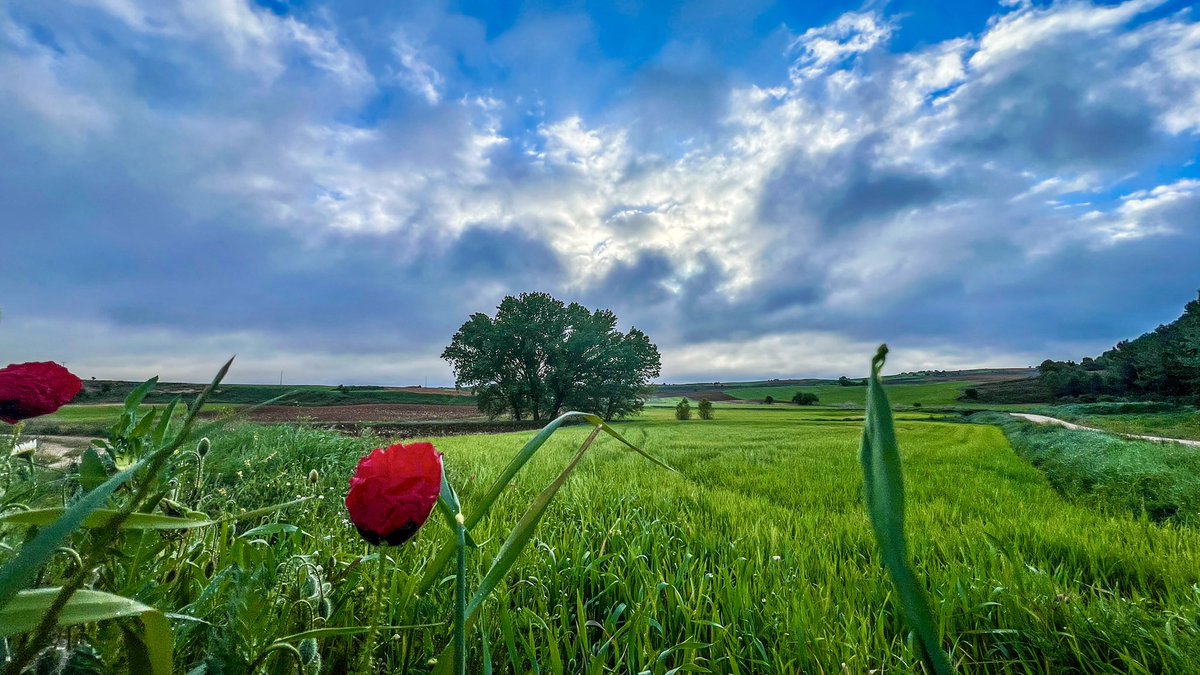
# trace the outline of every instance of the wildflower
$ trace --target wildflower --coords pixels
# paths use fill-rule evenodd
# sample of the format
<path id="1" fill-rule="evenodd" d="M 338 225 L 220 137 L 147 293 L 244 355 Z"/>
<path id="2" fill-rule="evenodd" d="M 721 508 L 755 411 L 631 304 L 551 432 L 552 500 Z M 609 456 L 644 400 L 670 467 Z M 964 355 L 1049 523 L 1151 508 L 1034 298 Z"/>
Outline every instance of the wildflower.
<path id="1" fill-rule="evenodd" d="M 25 419 L 53 413 L 74 398 L 82 388 L 82 381 L 63 367 L 53 362 L 32 362 L 10 365 L 0 370 L 0 419 L 12 425 Z"/>
<path id="2" fill-rule="evenodd" d="M 416 443 L 406 446 L 398 443 L 385 449 L 376 449 L 360 460 L 354 475 L 350 480 L 350 487 L 345 502 L 351 521 L 365 541 L 374 545 L 386 544 L 396 546 L 410 539 L 426 521 L 436 502 L 441 488 L 442 472 L 442 457 L 430 443 Z"/>

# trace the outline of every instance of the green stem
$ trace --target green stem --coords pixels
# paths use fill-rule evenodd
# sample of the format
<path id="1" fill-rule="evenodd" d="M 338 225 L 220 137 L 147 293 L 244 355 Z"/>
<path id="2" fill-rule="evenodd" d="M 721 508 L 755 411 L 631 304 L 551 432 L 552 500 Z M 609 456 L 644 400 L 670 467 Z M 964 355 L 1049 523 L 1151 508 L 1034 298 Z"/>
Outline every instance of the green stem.
<path id="1" fill-rule="evenodd" d="M 372 665 L 373 655 L 378 634 L 379 618 L 382 611 L 382 592 L 384 584 L 386 556 L 382 547 L 378 547 L 377 552 L 378 558 L 377 563 L 374 596 L 371 609 L 372 617 L 362 655 L 359 672 L 368 675 L 374 672 Z"/>
<path id="2" fill-rule="evenodd" d="M 466 541 L 466 529 L 462 514 L 458 513 L 457 518 L 456 536 L 457 540 L 457 566 L 455 600 L 454 633 L 455 658 L 456 672 L 460 675 L 466 675 L 467 650 L 465 636 L 466 608 L 466 565 L 465 561 Z"/>

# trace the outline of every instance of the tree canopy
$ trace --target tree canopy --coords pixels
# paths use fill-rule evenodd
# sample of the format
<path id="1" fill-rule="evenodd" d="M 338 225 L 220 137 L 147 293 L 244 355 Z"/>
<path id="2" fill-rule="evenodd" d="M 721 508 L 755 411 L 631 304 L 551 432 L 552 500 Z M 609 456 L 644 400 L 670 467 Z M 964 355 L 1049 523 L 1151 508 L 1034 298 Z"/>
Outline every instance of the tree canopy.
<path id="1" fill-rule="evenodd" d="M 1071 397 L 1106 395 L 1180 399 L 1200 403 L 1200 298 L 1188 303 L 1178 319 L 1132 340 L 1121 341 L 1112 349 L 1095 358 L 1084 358 L 1081 363 L 1046 360 L 1039 366 L 1041 381 L 1051 389 L 1056 396 Z"/>
<path id="2" fill-rule="evenodd" d="M 463 324 L 441 356 L 451 364 L 458 386 L 471 388 L 477 398 L 479 409 L 492 418 L 507 414 L 516 419 L 551 419 L 570 408 L 598 414 L 607 420 L 641 411 L 650 379 L 659 375 L 661 364 L 659 352 L 644 333 L 632 327 L 627 334 L 616 329 L 617 317 L 608 309 L 589 310 L 578 303 L 566 304 L 545 293 L 522 293 L 519 297 L 508 296 L 501 302 L 494 317 L 477 312 Z"/>

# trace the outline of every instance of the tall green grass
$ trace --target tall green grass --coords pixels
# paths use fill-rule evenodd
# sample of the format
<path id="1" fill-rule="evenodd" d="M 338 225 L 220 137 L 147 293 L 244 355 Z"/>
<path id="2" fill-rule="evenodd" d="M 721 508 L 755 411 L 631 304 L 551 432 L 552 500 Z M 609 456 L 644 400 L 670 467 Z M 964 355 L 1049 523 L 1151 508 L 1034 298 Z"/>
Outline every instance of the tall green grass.
<path id="1" fill-rule="evenodd" d="M 821 405 L 848 405 L 865 406 L 867 388 L 863 386 L 844 386 L 830 384 L 828 385 L 751 387 L 728 389 L 726 393 L 740 400 L 761 401 L 767 396 L 771 396 L 778 402 L 789 402 L 798 391 L 817 395 Z M 893 405 L 910 406 L 918 402 L 923 406 L 944 406 L 961 404 L 958 398 L 964 389 L 973 386 L 969 381 L 887 385 L 888 397 Z"/>
<path id="2" fill-rule="evenodd" d="M 487 650 L 476 654 L 471 670 L 482 670 L 485 656 L 496 672 L 820 672 L 915 671 L 921 658 L 879 556 L 862 506 L 857 452 L 862 423 L 818 421 L 803 411 L 763 414 L 749 412 L 710 421 L 655 419 L 621 426 L 624 434 L 679 470 L 679 475 L 653 470 L 609 441 L 598 441 L 546 514 L 530 548 L 484 608 L 474 636 Z M 1061 499 L 1038 471 L 1015 456 L 998 428 L 900 419 L 896 429 L 905 469 L 909 545 L 916 574 L 927 583 L 932 611 L 952 658 L 964 672 L 1185 672 L 1200 656 L 1197 532 L 1160 526 L 1119 513 L 1106 515 Z M 355 460 L 373 442 L 293 428 L 246 426 L 215 438 L 208 475 L 213 508 L 236 509 L 288 499 L 308 491 L 303 476 L 317 468 L 323 500 L 279 516 L 291 529 L 212 541 L 213 571 L 198 560 L 186 584 L 148 584 L 137 597 L 150 605 L 186 600 L 177 648 L 181 664 L 254 652 L 270 640 L 308 627 L 306 611 L 292 609 L 303 595 L 297 566 L 320 563 L 332 605 L 326 626 L 365 623 L 371 582 L 354 563 L 365 551 L 339 504 Z M 570 428 L 557 434 L 499 498 L 492 517 L 471 530 L 481 549 L 470 561 L 477 579 L 530 499 L 558 473 L 582 440 L 586 430 Z M 425 598 L 411 594 L 446 535 L 428 528 L 401 555 L 387 582 L 386 626 L 443 622 L 453 583 L 448 576 Z M 467 509 L 500 472 L 513 451 L 529 434 L 437 439 Z M 378 665 L 393 672 L 424 672 L 449 636 L 448 625 L 396 631 Z M 353 662 L 360 636 L 335 636 L 320 641 L 326 669 Z"/>
<path id="3" fill-rule="evenodd" d="M 1043 408 L 1037 412 L 1083 425 L 1123 434 L 1151 435 L 1173 438 L 1200 440 L 1200 411 L 1195 407 L 1165 402 L 1128 402 L 1120 403 L 1069 404 Z"/>
<path id="4" fill-rule="evenodd" d="M 1019 455 L 1044 473 L 1053 487 L 1068 500 L 1105 512 L 1137 514 L 1155 521 L 1191 526 L 1200 526 L 1200 450 L 1178 444 L 1129 440 L 1105 433 L 1069 430 L 1058 426 L 1033 424 L 998 413 L 977 413 L 970 420 L 999 426 Z"/>

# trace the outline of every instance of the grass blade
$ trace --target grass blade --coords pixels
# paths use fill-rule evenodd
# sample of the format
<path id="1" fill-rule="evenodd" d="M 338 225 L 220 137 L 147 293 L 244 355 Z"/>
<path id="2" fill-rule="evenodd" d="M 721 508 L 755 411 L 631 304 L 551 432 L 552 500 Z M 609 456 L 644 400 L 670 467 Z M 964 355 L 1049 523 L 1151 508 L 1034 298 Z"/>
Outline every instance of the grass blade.
<path id="1" fill-rule="evenodd" d="M 881 345 L 873 361 L 868 385 L 865 418 L 860 457 L 864 479 L 864 498 L 874 534 L 882 553 L 884 563 L 894 582 L 907 620 L 917 635 L 927 667 L 939 675 L 951 673 L 953 669 L 945 653 L 940 646 L 937 632 L 923 586 L 919 583 L 909 561 L 904 526 L 904 495 L 902 470 L 891 410 L 879 376 L 888 351 L 886 345 Z"/>
<path id="2" fill-rule="evenodd" d="M 153 675 L 170 675 L 172 671 L 172 652 L 173 646 L 170 627 L 165 616 L 157 610 L 131 599 L 94 590 L 79 590 L 72 595 L 57 618 L 57 626 L 63 627 L 133 616 L 137 616 L 142 622 L 141 632 L 126 630 L 126 642 L 131 672 Z M 0 637 L 6 637 L 35 629 L 62 589 L 56 588 L 40 588 L 21 591 L 0 612 Z"/>
<path id="3" fill-rule="evenodd" d="M 510 570 L 532 537 L 536 528 L 552 500 L 585 455 L 602 429 L 598 425 L 583 443 L 577 453 L 563 470 L 534 500 L 509 535 L 464 611 L 466 624 L 473 625 L 482 604 Z M 450 673 L 452 644 L 444 650 L 438 661 L 438 666 L 434 673 Z"/>
<path id="4" fill-rule="evenodd" d="M 545 426 L 518 452 L 491 486 L 482 496 L 470 513 L 465 515 L 465 525 L 468 531 L 487 516 L 496 500 L 516 475 L 557 429 L 570 420 L 584 421 L 603 431 L 627 447 L 659 466 L 673 472 L 673 468 L 634 445 L 599 417 L 593 414 L 575 411 L 571 411 L 563 414 Z M 428 566 L 415 591 L 419 595 L 426 593 L 440 577 L 442 571 L 455 553 L 455 542 L 452 538 L 447 540 L 438 554 Z M 468 545 L 474 545 L 469 540 Z"/>
<path id="5" fill-rule="evenodd" d="M 176 517 L 159 514 L 134 512 L 128 515 L 120 525 L 119 529 L 134 530 L 173 530 L 199 528 L 212 524 L 216 521 Z M 0 517 L 0 524 L 10 524 L 30 526 L 42 526 L 50 524 L 63 515 L 66 509 L 59 507 L 13 512 Z M 119 512 L 111 509 L 96 509 L 87 516 L 80 525 L 85 528 L 99 528 L 107 526 Z"/>

